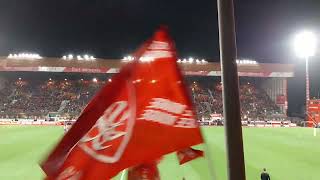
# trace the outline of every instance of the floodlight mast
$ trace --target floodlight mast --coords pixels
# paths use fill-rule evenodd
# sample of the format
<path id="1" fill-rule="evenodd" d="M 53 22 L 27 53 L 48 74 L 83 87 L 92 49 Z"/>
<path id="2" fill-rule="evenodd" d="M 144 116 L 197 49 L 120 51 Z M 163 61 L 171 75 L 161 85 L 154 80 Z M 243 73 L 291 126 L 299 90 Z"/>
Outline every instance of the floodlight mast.
<path id="1" fill-rule="evenodd" d="M 304 59 L 306 64 L 306 101 L 305 118 L 307 122 L 308 120 L 309 110 L 310 90 L 309 70 L 309 61 L 310 57 L 314 56 L 316 51 L 317 43 L 316 37 L 314 33 L 310 31 L 304 31 L 297 33 L 294 39 L 294 49 L 297 56 Z"/>

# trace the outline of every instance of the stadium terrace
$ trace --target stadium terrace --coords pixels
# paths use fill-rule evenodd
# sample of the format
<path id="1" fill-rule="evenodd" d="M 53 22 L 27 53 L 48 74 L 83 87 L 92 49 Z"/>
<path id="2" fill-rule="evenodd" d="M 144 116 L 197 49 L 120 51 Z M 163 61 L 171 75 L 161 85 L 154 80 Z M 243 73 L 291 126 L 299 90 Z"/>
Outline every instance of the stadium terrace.
<path id="1" fill-rule="evenodd" d="M 133 59 L 128 56 L 121 60 L 117 59 L 101 59 L 88 55 L 79 56 L 67 55 L 62 58 L 50 58 L 42 57 L 36 54 L 25 54 L 26 56 L 12 54 L 7 57 L 0 58 L 0 87 L 1 91 L 0 96 L 0 116 L 4 119 L 18 119 L 22 118 L 29 119 L 75 119 L 95 93 L 104 84 L 112 81 L 112 75 L 118 72 L 120 67 Z M 294 68 L 292 64 L 268 64 L 247 60 L 237 60 L 240 83 L 241 114 L 243 120 L 275 120 L 286 117 L 287 105 L 287 79 L 294 76 Z M 205 60 L 192 59 L 180 59 L 177 61 L 185 75 L 185 79 L 188 85 L 199 116 L 200 121 L 222 120 L 222 87 L 220 78 L 221 72 L 219 63 L 209 62 Z"/>

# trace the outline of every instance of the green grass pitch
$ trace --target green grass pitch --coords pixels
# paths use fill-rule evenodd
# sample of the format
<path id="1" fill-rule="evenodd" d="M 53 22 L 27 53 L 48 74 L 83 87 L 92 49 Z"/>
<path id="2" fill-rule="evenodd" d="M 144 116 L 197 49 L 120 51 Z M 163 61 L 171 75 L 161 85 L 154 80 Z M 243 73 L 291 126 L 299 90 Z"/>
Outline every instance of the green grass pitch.
<path id="1" fill-rule="evenodd" d="M 261 168 L 266 167 L 270 173 L 272 180 L 319 180 L 320 154 L 320 131 L 317 136 L 313 137 L 313 129 L 303 128 L 243 128 L 246 166 L 246 174 L 248 180 L 258 180 Z M 0 180 L 33 180 L 42 179 L 43 175 L 38 163 L 52 147 L 63 135 L 63 127 L 44 127 L 22 126 L 0 126 Z M 209 172 L 207 165 L 207 159 L 201 158 L 193 161 L 183 166 L 178 166 L 176 155 L 170 154 L 164 159 L 159 166 L 162 180 L 181 180 L 183 176 L 188 180 L 203 180 L 210 179 Z M 213 163 L 216 179 L 223 180 L 227 179 L 226 171 L 225 142 L 223 128 L 215 127 L 203 128 L 203 132 L 207 141 Z M 120 179 L 120 174 L 114 179 Z M 198 147 L 203 149 L 203 146 Z"/>

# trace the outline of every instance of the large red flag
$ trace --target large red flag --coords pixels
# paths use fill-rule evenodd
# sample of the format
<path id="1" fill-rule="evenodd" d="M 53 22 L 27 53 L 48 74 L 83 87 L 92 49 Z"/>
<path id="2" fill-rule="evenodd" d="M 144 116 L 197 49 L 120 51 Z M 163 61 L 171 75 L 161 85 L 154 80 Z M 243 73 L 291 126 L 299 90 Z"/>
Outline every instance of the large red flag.
<path id="1" fill-rule="evenodd" d="M 157 167 L 157 162 L 150 162 L 148 163 L 144 163 L 140 165 L 136 166 L 132 168 L 129 168 L 128 173 L 128 180 L 160 180 L 160 176 L 159 171 Z"/>
<path id="2" fill-rule="evenodd" d="M 203 157 L 204 156 L 204 152 L 200 150 L 198 150 L 194 149 L 190 147 L 179 151 L 177 151 L 177 155 L 179 162 L 180 166 L 181 165 L 188 162 L 200 157 Z"/>
<path id="3" fill-rule="evenodd" d="M 142 55 L 140 60 L 136 60 L 124 66 L 119 73 L 114 76 L 112 82 L 105 86 L 94 98 L 84 110 L 77 121 L 41 166 L 49 178 L 62 180 L 72 177 L 78 179 L 104 179 L 113 177 L 122 170 L 162 156 L 166 154 L 204 142 L 202 137 L 193 112 L 192 104 L 187 93 L 182 76 L 176 63 L 176 53 L 172 42 L 165 29 L 161 29 L 155 33 L 154 37 L 137 53 Z"/>

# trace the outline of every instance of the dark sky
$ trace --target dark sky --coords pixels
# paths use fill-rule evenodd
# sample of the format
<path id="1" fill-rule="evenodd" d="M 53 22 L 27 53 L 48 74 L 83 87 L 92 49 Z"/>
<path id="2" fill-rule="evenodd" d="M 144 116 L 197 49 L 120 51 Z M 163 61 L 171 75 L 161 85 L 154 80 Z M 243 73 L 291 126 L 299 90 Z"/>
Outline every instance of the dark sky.
<path id="1" fill-rule="evenodd" d="M 119 58 L 131 52 L 154 31 L 159 24 L 167 24 L 176 42 L 179 53 L 182 57 L 191 56 L 202 58 L 218 60 L 219 55 L 218 42 L 217 15 L 216 0 L 129 0 L 0 0 L 0 55 L 6 55 L 10 52 L 26 50 L 40 53 L 43 56 L 61 56 L 70 52 L 77 53 L 91 53 L 97 57 L 110 58 Z M 303 63 L 298 61 L 291 49 L 290 42 L 294 33 L 305 28 L 320 32 L 320 0 L 235 0 L 237 39 L 239 57 L 255 59 L 260 62 L 267 62 L 294 63 L 298 65 L 297 76 L 288 85 L 300 87 L 298 94 L 302 94 L 303 80 Z M 317 61 L 312 61 L 313 67 L 319 67 Z M 316 77 L 318 69 L 314 68 L 316 73 L 310 73 Z M 312 59 L 320 59 L 319 55 Z M 318 78 L 313 78 L 316 83 Z"/>
<path id="2" fill-rule="evenodd" d="M 218 59 L 218 42 L 217 19 L 216 0 L 185 1 L 177 0 L 0 0 L 0 55 L 6 55 L 12 51 L 24 50 L 35 51 L 45 56 L 60 56 L 71 51 L 87 51 L 99 57 L 112 58 L 119 58 L 133 50 L 154 31 L 159 24 L 167 24 L 170 28 L 181 56 L 187 56 L 191 55 L 211 59 Z M 292 34 L 304 28 L 319 29 L 320 21 L 320 0 L 279 0 L 275 1 L 267 0 L 236 0 L 236 8 L 238 51 L 239 57 L 250 57 L 262 61 L 280 62 L 289 61 L 292 54 L 289 44 Z"/>

